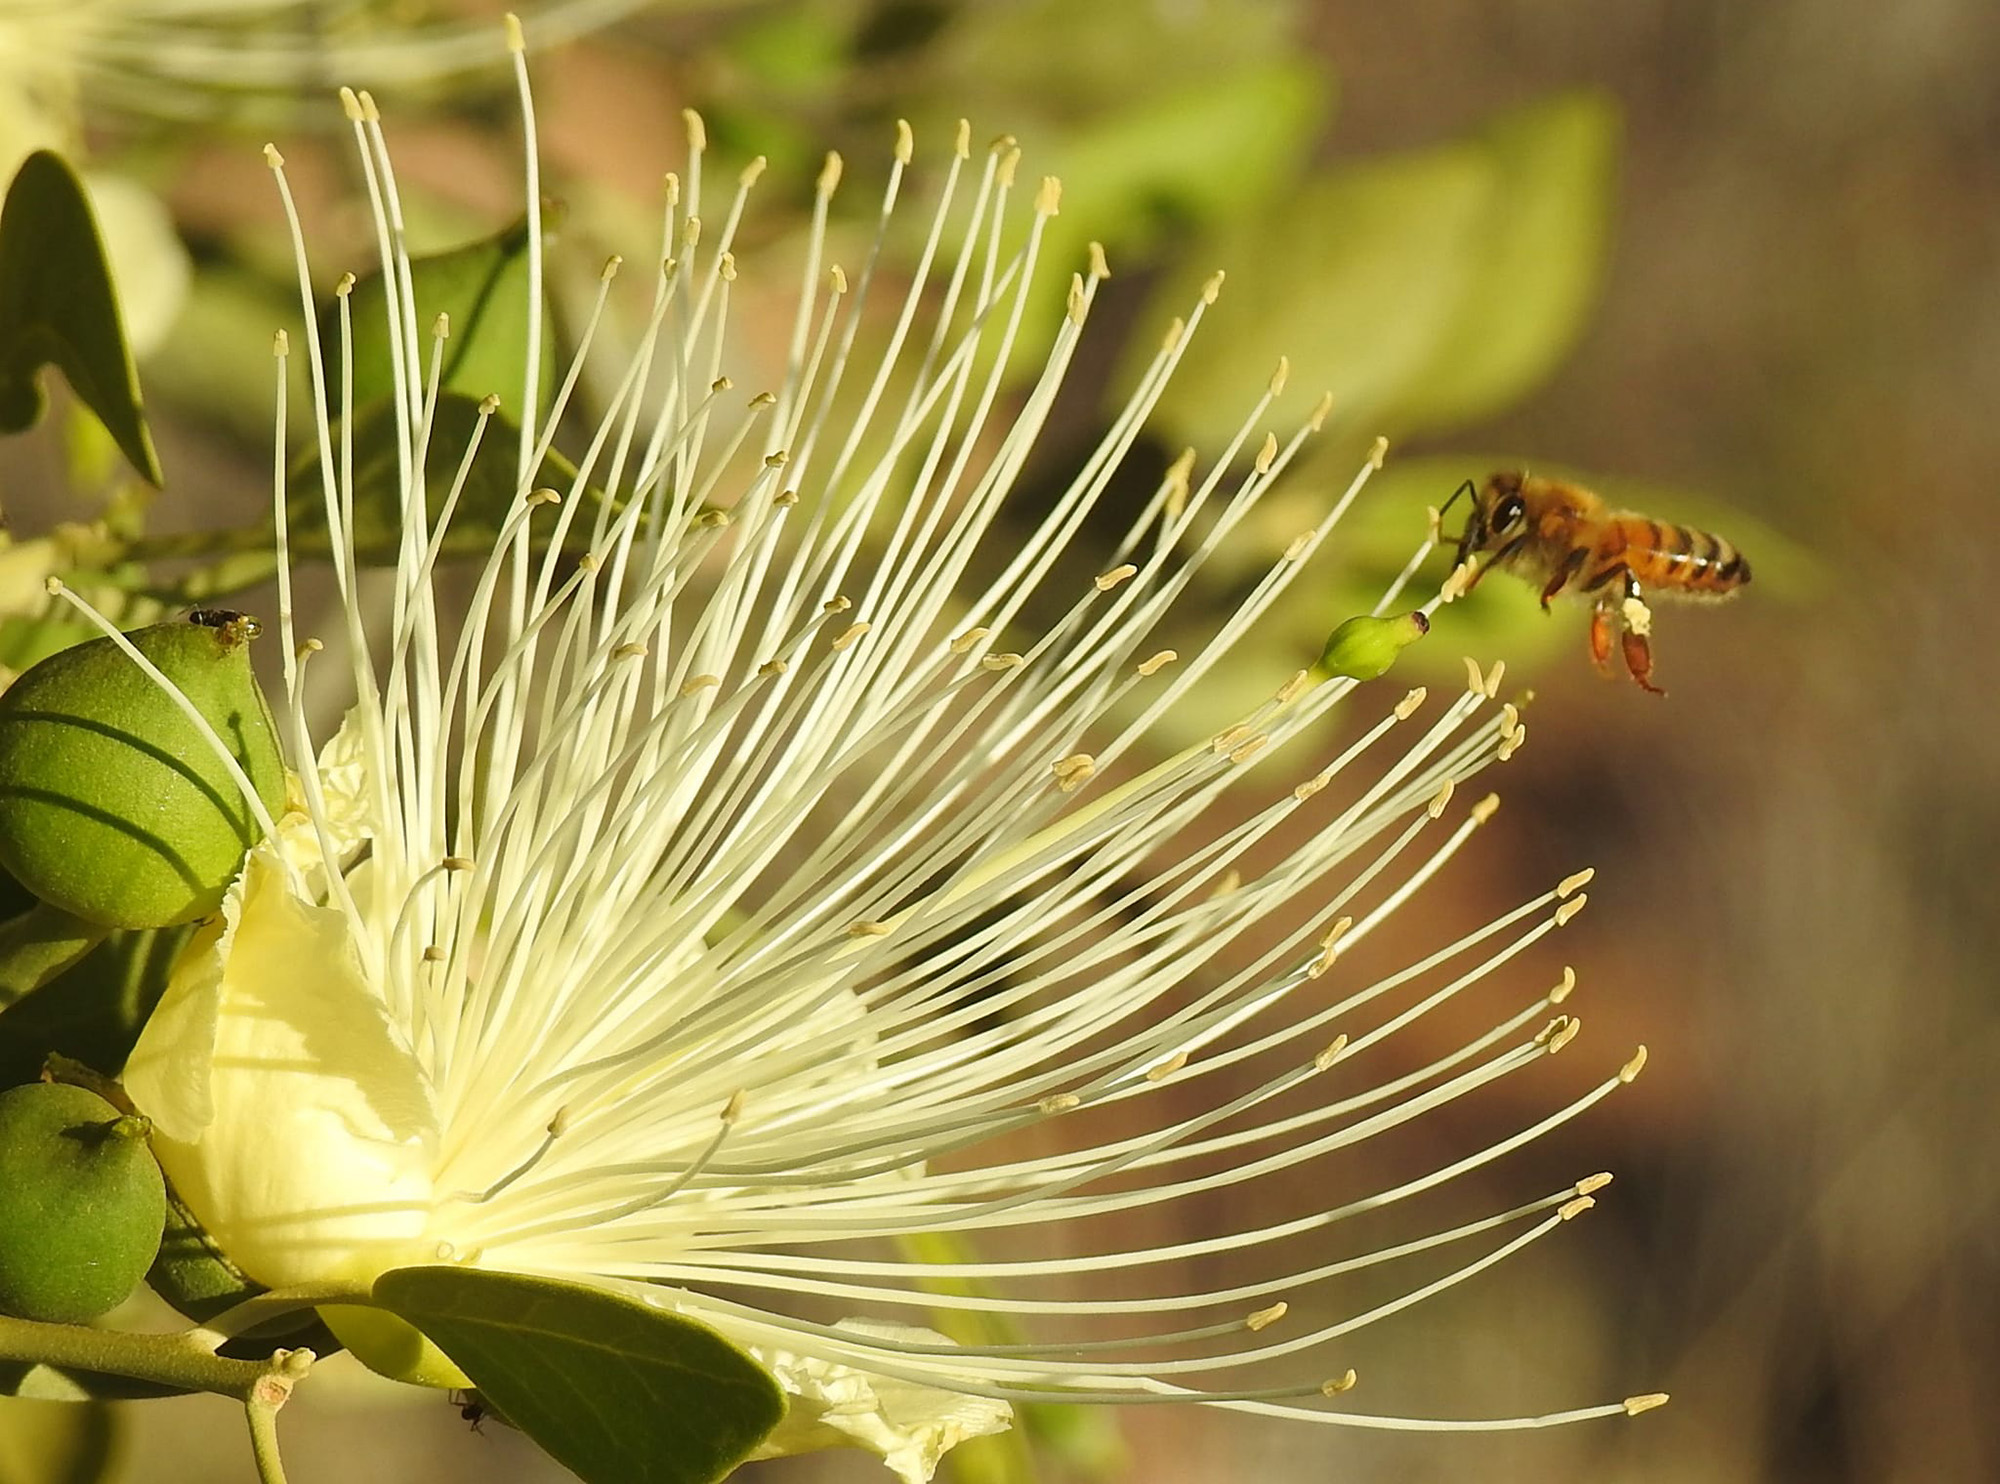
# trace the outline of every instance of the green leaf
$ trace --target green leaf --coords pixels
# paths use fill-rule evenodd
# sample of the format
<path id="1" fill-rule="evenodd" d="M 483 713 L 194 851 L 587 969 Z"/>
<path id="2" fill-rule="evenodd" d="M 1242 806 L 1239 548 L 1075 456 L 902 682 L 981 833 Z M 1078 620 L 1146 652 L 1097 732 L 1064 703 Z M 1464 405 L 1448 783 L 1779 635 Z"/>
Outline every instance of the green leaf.
<path id="1" fill-rule="evenodd" d="M 186 925 L 164 929 L 114 932 L 67 970 L 0 1012 L 0 1088 L 35 1080 L 51 1052 L 65 1055 L 113 1077 L 122 1068 L 141 1027 L 164 989 L 170 970 L 193 929 Z"/>
<path id="2" fill-rule="evenodd" d="M 121 1420 L 107 1404 L 95 1403 L 81 1405 L 50 1402 L 10 1401 L 0 1404 L 0 1484 L 95 1484 L 113 1478 L 117 1472 Z"/>
<path id="3" fill-rule="evenodd" d="M 456 1267 L 419 1267 L 385 1273 L 374 1285 L 374 1302 L 417 1327 L 447 1354 L 495 1409 L 588 1484 L 707 1484 L 728 1475 L 784 1416 L 785 1401 L 773 1378 L 707 1326 L 626 1297 L 554 1280 Z"/>
<path id="4" fill-rule="evenodd" d="M 1534 105 L 1463 141 L 1331 170 L 1264 209 L 1234 218 L 1158 291 L 1154 317 L 1186 313 L 1210 267 L 1225 267 L 1230 279 L 1161 403 L 1161 416 L 1176 438 L 1212 447 L 1228 437 L 1281 354 L 1292 361 L 1292 385 L 1309 398 L 1330 390 L 1338 427 L 1393 435 L 1453 424 L 1497 411 L 1549 371 L 1573 341 L 1594 293 L 1604 249 L 1616 117 L 1595 97 L 1575 96 Z M 1274 253 L 1309 273 L 1267 271 Z"/>
<path id="5" fill-rule="evenodd" d="M 44 149 L 28 156 L 10 186 L 0 216 L 0 431 L 21 432 L 37 423 L 46 404 L 38 373 L 51 363 L 60 369 L 78 398 L 100 419 L 134 469 L 156 487 L 162 478 L 143 413 L 136 371 L 123 330 L 103 244 L 82 182 L 60 157 Z"/>
<path id="6" fill-rule="evenodd" d="M 519 414 L 528 330 L 530 233 L 524 219 L 494 236 L 411 262 L 412 298 L 423 360 L 413 371 L 419 381 L 428 375 L 431 327 L 439 312 L 450 318 L 440 371 L 442 388 L 477 400 L 492 394 Z M 354 372 L 352 406 L 360 410 L 389 397 L 394 389 L 391 331 L 383 282 L 379 271 L 356 283 L 349 296 Z M 340 313 L 337 299 L 322 310 L 320 332 L 326 355 L 328 405 L 337 414 L 341 406 Z M 549 316 L 541 319 L 540 396 L 546 400 L 555 366 Z"/>
<path id="7" fill-rule="evenodd" d="M 1398 421 L 1430 427 L 1462 424 L 1497 412 L 1548 377 L 1575 341 L 1595 300 L 1609 241 L 1619 122 L 1614 106 L 1597 94 L 1573 93 L 1542 101 L 1505 117 L 1486 131 L 1480 143 L 1494 171 L 1491 196 L 1499 218 L 1469 255 L 1472 272 L 1459 309 L 1426 366 L 1401 398 Z"/>

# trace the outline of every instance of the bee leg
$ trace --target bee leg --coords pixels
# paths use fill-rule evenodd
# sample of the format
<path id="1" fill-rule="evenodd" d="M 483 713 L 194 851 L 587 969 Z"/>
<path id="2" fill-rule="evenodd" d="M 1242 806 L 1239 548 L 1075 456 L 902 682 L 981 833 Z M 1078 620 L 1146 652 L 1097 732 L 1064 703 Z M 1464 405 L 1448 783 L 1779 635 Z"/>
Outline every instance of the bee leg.
<path id="1" fill-rule="evenodd" d="M 1592 610 L 1589 632 L 1589 646 L 1592 659 L 1599 673 L 1606 679 L 1612 678 L 1610 659 L 1615 615 L 1615 611 L 1600 601 Z"/>
<path id="2" fill-rule="evenodd" d="M 1639 627 L 1635 627 L 1621 603 L 1619 627 L 1624 660 L 1632 678 L 1642 689 L 1663 697 L 1667 692 L 1652 683 L 1653 658 L 1649 634 L 1646 630 L 1643 607 L 1636 609 L 1640 619 Z M 1627 600 L 1642 602 L 1639 585 L 1628 572 L 1624 586 Z"/>
<path id="3" fill-rule="evenodd" d="M 1541 606 L 1545 611 L 1549 611 L 1552 599 L 1558 595 L 1581 570 L 1588 558 L 1589 552 L 1583 547 L 1571 551 L 1544 586 L 1540 595 Z"/>

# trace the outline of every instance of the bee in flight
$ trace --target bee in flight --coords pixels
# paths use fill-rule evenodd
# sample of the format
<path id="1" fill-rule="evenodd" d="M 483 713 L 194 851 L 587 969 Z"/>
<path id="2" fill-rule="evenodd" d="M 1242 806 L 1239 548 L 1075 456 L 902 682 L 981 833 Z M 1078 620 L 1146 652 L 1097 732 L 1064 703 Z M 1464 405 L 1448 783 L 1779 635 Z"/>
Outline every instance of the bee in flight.
<path id="1" fill-rule="evenodd" d="M 1500 567 L 1539 585 L 1543 609 L 1565 591 L 1592 599 L 1589 650 L 1600 671 L 1609 674 L 1612 641 L 1618 639 L 1628 673 L 1643 690 L 1664 694 L 1652 681 L 1653 662 L 1646 594 L 1721 599 L 1751 581 L 1750 564 L 1734 546 L 1719 536 L 1628 512 L 1610 511 L 1598 496 L 1572 483 L 1502 470 L 1477 487 L 1468 479 L 1446 503 L 1446 510 L 1464 493 L 1472 496 L 1471 512 L 1457 548 L 1458 594 L 1468 593 L 1487 569 Z"/>

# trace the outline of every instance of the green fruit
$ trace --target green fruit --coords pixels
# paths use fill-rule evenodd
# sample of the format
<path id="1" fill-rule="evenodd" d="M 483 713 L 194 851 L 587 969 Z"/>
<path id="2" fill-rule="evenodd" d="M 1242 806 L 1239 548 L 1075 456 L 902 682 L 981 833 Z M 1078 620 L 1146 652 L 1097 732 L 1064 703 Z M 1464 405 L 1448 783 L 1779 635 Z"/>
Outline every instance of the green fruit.
<path id="1" fill-rule="evenodd" d="M 0 1311 L 35 1320 L 79 1324 L 109 1311 L 133 1292 L 159 1246 L 165 1213 L 164 1180 L 147 1143 L 151 1124 L 143 1117 L 124 1114 L 89 1090 L 64 1084 L 36 1083 L 0 1092 Z"/>
<path id="2" fill-rule="evenodd" d="M 77 644 L 34 664 L 0 695 L 0 864 L 40 899 L 93 924 L 130 929 L 164 926 L 212 914 L 261 830 L 218 755 L 173 699 L 108 637 Z M 273 817 L 284 807 L 284 771 L 268 707 L 250 669 L 247 642 L 255 622 L 230 613 L 202 612 L 195 619 L 144 627 L 126 637 L 185 694 L 235 757 Z"/>

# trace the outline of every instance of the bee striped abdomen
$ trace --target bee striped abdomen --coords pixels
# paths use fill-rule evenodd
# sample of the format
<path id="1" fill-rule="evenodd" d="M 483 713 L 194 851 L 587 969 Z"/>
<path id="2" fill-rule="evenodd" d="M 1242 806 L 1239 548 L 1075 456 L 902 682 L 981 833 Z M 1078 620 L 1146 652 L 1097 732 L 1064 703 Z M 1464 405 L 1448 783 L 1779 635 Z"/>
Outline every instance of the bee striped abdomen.
<path id="1" fill-rule="evenodd" d="M 1641 586 L 1651 590 L 1677 591 L 1693 595 L 1722 596 L 1750 581 L 1750 564 L 1731 543 L 1707 531 L 1661 523 L 1639 516 L 1618 517 L 1611 523 L 1622 528 L 1625 548 L 1621 557 Z"/>

